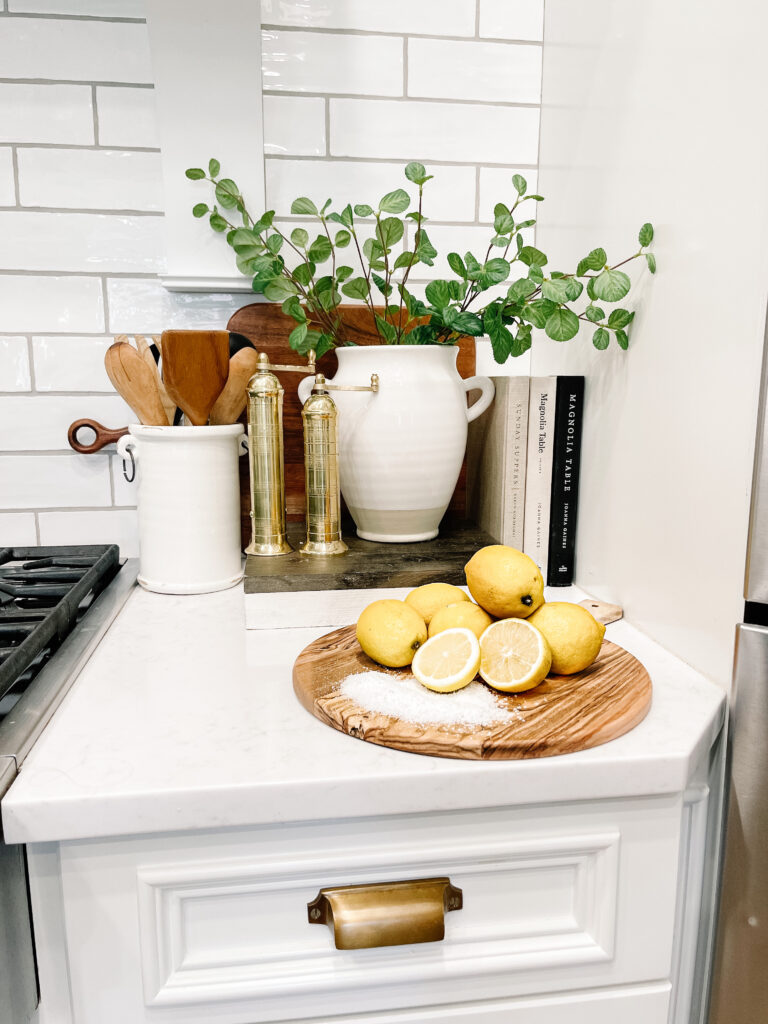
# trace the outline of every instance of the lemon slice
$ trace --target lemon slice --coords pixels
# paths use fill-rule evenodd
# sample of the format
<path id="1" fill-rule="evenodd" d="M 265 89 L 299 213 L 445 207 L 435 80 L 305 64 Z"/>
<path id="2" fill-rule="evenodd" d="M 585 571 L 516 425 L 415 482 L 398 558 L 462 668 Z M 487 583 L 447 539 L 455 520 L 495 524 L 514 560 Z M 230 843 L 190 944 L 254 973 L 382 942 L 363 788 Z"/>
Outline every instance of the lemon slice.
<path id="1" fill-rule="evenodd" d="M 411 667 L 413 674 L 422 685 L 434 691 L 446 693 L 458 690 L 470 683 L 476 675 L 480 664 L 480 647 L 477 637 L 471 630 L 464 628 L 452 628 L 444 631 L 427 640 L 416 652 Z"/>
<path id="2" fill-rule="evenodd" d="M 481 660 L 480 665 L 480 675 L 492 688 L 505 692 L 520 692 L 535 687 L 545 678 L 550 669 L 552 658 L 549 646 L 541 632 L 524 619 L 510 618 L 495 622 L 485 630 L 480 639 Z M 423 650 L 433 641 L 428 641 Z M 438 634 L 437 639 L 444 634 Z"/>

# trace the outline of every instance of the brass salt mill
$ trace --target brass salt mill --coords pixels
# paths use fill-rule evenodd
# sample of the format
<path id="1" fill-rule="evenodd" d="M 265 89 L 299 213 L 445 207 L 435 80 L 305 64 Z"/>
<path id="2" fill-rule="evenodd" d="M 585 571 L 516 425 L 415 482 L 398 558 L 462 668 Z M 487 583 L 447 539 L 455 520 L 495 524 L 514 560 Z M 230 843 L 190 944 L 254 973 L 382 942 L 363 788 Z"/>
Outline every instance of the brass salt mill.
<path id="1" fill-rule="evenodd" d="M 315 373 L 315 352 L 310 350 L 307 366 L 287 366 L 271 364 L 266 353 L 259 353 L 256 373 L 249 380 L 247 389 L 252 538 L 245 554 L 262 555 L 278 555 L 291 553 L 293 549 L 286 539 L 283 423 L 282 418 L 284 390 L 273 370 Z"/>

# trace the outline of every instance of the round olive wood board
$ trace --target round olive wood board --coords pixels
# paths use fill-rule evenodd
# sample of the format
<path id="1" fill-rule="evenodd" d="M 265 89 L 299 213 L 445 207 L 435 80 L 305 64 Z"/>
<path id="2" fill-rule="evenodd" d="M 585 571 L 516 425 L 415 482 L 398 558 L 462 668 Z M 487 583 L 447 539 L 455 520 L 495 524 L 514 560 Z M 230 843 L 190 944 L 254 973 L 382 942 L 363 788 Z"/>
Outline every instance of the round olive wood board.
<path id="1" fill-rule="evenodd" d="M 345 626 L 315 640 L 300 653 L 293 667 L 293 688 L 303 706 L 320 721 L 355 738 L 404 751 L 450 758 L 483 760 L 533 758 L 569 753 L 596 746 L 621 736 L 642 721 L 651 706 L 652 686 L 648 672 L 632 654 L 612 642 L 604 641 L 595 663 L 584 671 L 570 676 L 549 675 L 538 687 L 520 694 L 496 694 L 500 706 L 515 713 L 514 722 L 482 726 L 447 724 L 419 724 L 365 709 L 339 692 L 341 683 L 352 674 L 373 670 L 404 678 L 411 675 L 410 669 L 384 670 L 364 654 L 355 637 L 355 626 Z"/>

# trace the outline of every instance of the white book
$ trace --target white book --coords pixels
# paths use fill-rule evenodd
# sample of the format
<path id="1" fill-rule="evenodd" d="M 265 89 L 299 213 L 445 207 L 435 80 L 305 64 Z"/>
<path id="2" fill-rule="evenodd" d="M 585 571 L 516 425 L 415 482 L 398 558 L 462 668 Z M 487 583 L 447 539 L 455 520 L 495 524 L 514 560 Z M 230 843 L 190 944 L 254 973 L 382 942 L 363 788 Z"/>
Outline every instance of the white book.
<path id="1" fill-rule="evenodd" d="M 528 427 L 530 384 L 530 377 L 510 377 L 508 386 L 509 390 L 507 405 L 506 442 L 504 474 L 503 517 L 502 524 L 502 544 L 523 550 Z"/>
<path id="2" fill-rule="evenodd" d="M 525 513 L 523 551 L 534 560 L 546 580 L 549 539 L 549 529 L 557 378 L 553 376 L 530 378 L 530 388 L 525 498 Z"/>

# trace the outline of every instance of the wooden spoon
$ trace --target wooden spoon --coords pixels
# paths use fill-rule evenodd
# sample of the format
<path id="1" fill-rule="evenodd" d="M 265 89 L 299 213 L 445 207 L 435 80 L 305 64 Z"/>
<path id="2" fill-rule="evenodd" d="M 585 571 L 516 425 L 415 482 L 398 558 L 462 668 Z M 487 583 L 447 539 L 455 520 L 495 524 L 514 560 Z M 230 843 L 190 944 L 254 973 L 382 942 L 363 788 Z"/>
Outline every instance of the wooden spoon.
<path id="1" fill-rule="evenodd" d="M 149 344 L 143 335 L 136 335 L 135 338 L 137 350 L 150 368 L 152 373 L 156 378 L 158 388 L 163 406 L 168 422 L 172 425 L 176 409 L 176 405 L 168 395 L 162 380 L 155 357 Z"/>
<path id="2" fill-rule="evenodd" d="M 167 392 L 173 402 L 180 407 L 193 425 L 206 425 L 212 408 L 227 381 L 229 370 L 229 335 L 227 331 L 197 331 L 169 330 L 162 333 L 163 380 Z"/>
<path id="3" fill-rule="evenodd" d="M 169 425 L 169 421 L 164 409 L 157 383 L 157 375 L 150 368 L 137 350 L 127 342 L 115 342 L 107 351 L 105 358 L 105 367 L 110 380 L 117 391 L 134 411 L 140 422 L 146 425 Z"/>
<path id="4" fill-rule="evenodd" d="M 253 347 L 244 347 L 235 353 L 230 360 L 229 367 L 229 374 L 225 385 L 210 413 L 210 421 L 211 425 L 235 423 L 246 406 L 247 398 L 246 390 L 249 379 L 256 371 L 258 363 L 259 354 Z"/>

